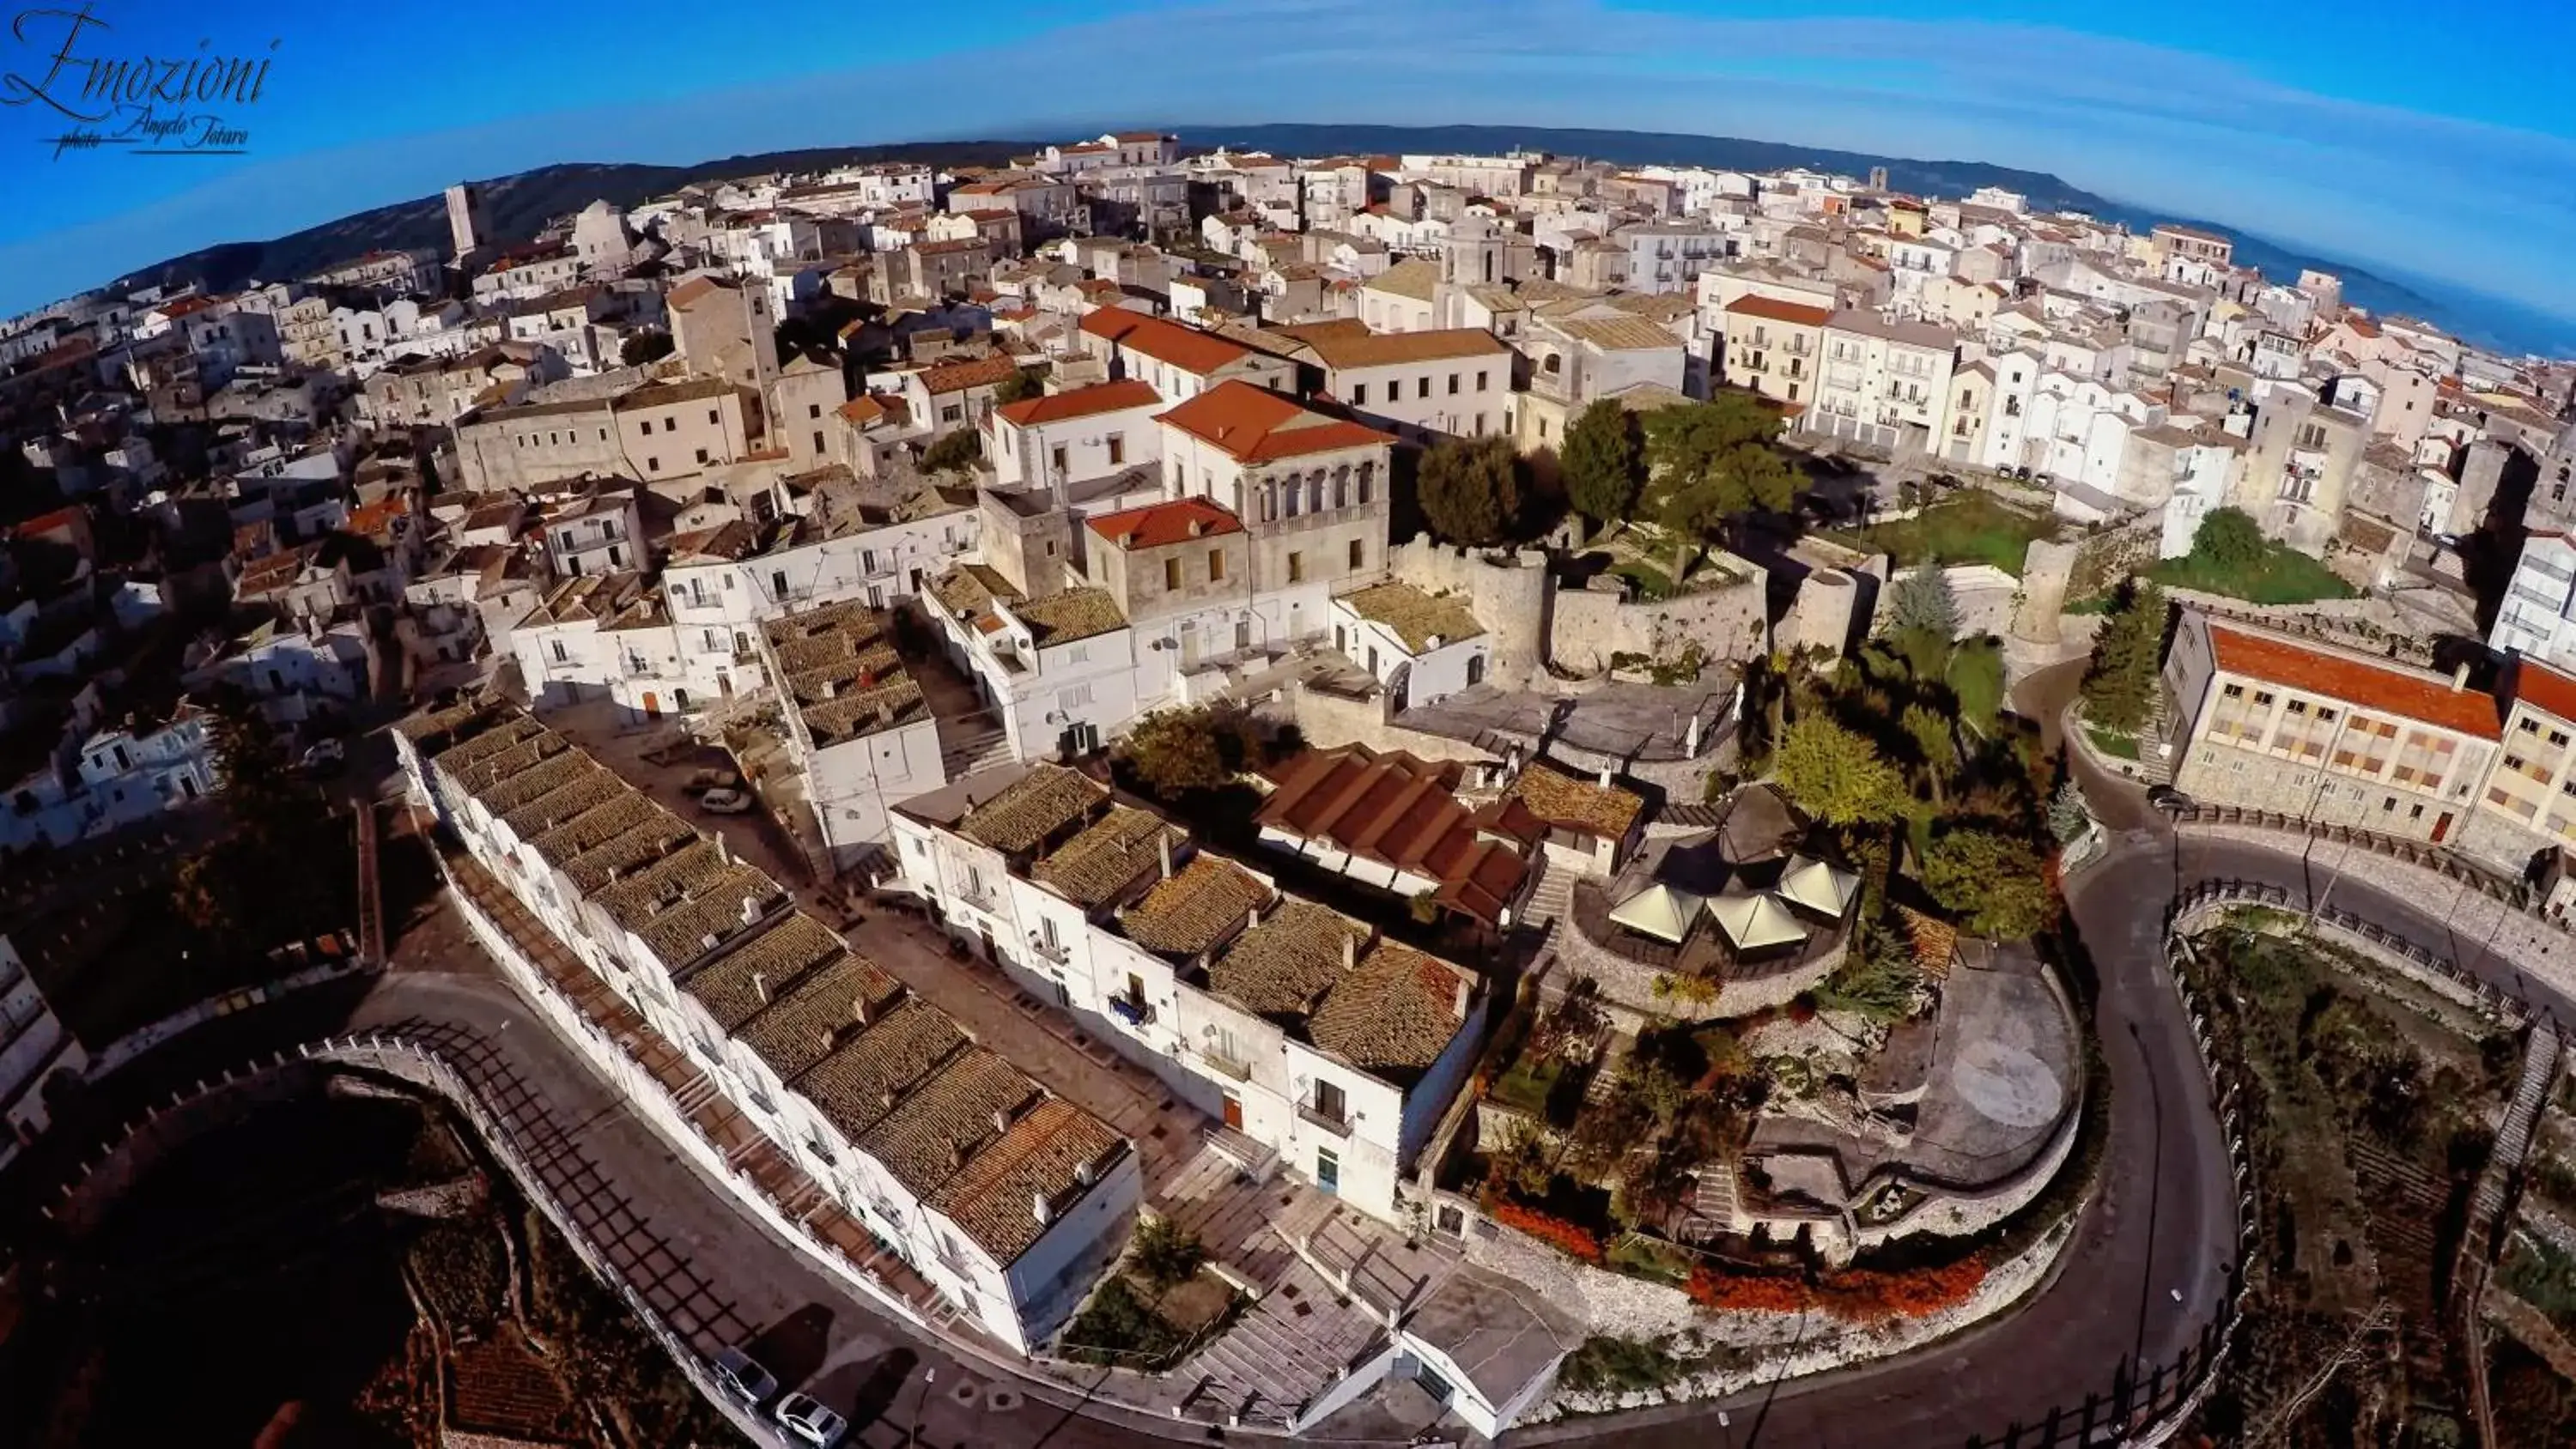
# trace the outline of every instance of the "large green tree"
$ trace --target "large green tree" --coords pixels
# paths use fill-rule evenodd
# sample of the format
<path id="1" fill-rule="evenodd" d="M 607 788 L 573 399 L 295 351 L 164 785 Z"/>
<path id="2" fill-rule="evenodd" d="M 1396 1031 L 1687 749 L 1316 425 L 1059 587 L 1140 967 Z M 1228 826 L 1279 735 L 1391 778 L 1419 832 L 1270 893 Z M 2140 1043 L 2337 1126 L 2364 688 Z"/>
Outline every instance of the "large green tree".
<path id="1" fill-rule="evenodd" d="M 1726 392 L 1700 404 L 1663 408 L 1647 415 L 1644 424 L 1649 475 L 1646 508 L 1672 537 L 1675 551 L 1671 575 L 1678 585 L 1697 551 L 1713 537 L 1740 532 L 1742 520 L 1751 513 L 1783 511 L 1794 499 L 1796 475 L 1774 446 L 1781 430 L 1780 414 L 1766 402 L 1749 394 Z"/>
<path id="2" fill-rule="evenodd" d="M 2123 734 L 2135 734 L 2146 725 L 2154 712 L 2167 607 L 2162 590 L 2152 582 L 2125 587 L 2096 638 L 2090 662 L 2080 689 L 2090 723 Z"/>
<path id="3" fill-rule="evenodd" d="M 1424 454 L 1416 477 L 1421 510 L 1437 534 L 1452 542 L 1478 547 L 1505 542 L 1521 510 L 1520 461 L 1510 440 L 1496 435 L 1474 439 L 1449 439 L 1435 445 Z"/>
<path id="4" fill-rule="evenodd" d="M 926 472 L 964 471 L 972 468 L 981 456 L 981 444 L 978 429 L 964 427 L 940 437 L 928 446 L 920 458 L 920 467 Z"/>
<path id="5" fill-rule="evenodd" d="M 1144 715 L 1118 747 L 1118 755 L 1153 793 L 1167 798 L 1229 784 L 1235 773 L 1227 758 L 1231 725 L 1206 706 L 1161 709 Z"/>
<path id="6" fill-rule="evenodd" d="M 345 843 L 319 792 L 292 768 L 275 731 L 248 696 L 227 686 L 209 695 L 205 728 L 219 783 L 216 798 L 229 825 L 225 834 L 181 864 L 171 899 L 182 917 L 228 947 L 265 944 L 246 939 L 254 927 L 278 935 L 330 926 L 340 878 L 330 873 L 350 868 Z"/>
<path id="7" fill-rule="evenodd" d="M 1043 395 L 1047 369 L 1040 367 L 1022 367 L 1003 380 L 995 387 L 995 401 L 997 405 L 1007 405 Z"/>
<path id="8" fill-rule="evenodd" d="M 1810 816 L 1837 827 L 1889 820 L 1904 812 L 1911 801 L 1902 776 L 1870 740 L 1823 715 L 1805 715 L 1789 725 L 1772 758 L 1779 782 L 1792 801 Z"/>
<path id="9" fill-rule="evenodd" d="M 2028 938 L 2046 927 L 2054 911 L 2054 901 L 2044 863 L 2028 841 L 1988 830 L 1969 828 L 1950 831 L 1934 839 L 1923 863 L 1923 883 L 1934 899 L 1978 934 L 2001 940 Z"/>
<path id="10" fill-rule="evenodd" d="M 1626 519 L 1633 514 L 1644 477 L 1639 431 L 1635 416 L 1613 399 L 1602 399 L 1589 404 L 1566 430 L 1559 461 L 1568 501 L 1578 514 L 1598 526 Z"/>
<path id="11" fill-rule="evenodd" d="M 2242 509 L 2223 505 L 2205 515 L 2195 531 L 2192 550 L 2194 556 L 2215 567 L 2232 570 L 2251 567 L 2263 559 L 2269 546 L 2254 518 Z"/>
<path id="12" fill-rule="evenodd" d="M 1913 569 L 1898 577 L 1890 586 L 1889 607 L 1889 626 L 1892 631 L 1913 629 L 1937 636 L 1945 643 L 1956 638 L 1961 629 L 1961 616 L 1956 597 L 1940 564 L 1928 555 Z"/>

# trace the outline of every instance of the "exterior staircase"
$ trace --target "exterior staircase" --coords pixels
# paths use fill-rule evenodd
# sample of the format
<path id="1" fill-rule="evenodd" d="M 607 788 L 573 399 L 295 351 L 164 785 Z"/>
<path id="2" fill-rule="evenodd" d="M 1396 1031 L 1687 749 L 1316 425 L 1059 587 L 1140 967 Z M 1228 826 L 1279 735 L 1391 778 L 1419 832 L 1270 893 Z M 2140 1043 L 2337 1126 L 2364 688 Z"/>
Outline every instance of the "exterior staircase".
<path id="1" fill-rule="evenodd" d="M 2553 1023 L 2544 1017 L 2534 1025 L 2526 1046 L 2521 1075 L 2495 1139 L 2489 1165 L 2476 1187 L 2463 1252 L 2475 1247 L 2482 1258 L 2503 1205 L 2509 1183 L 2527 1158 L 2539 1115 L 2546 1106 L 2550 1088 L 2555 1080 L 2562 1044 Z"/>
<path id="2" fill-rule="evenodd" d="M 2168 693 L 2160 680 L 2155 690 L 2155 705 L 2149 721 L 2139 738 L 2138 778 L 2142 784 L 2151 787 L 2171 784 L 2173 760 L 2156 749 L 2157 743 L 2171 739 L 2171 705 Z"/>
<path id="3" fill-rule="evenodd" d="M 1574 877 L 1572 873 L 1541 857 L 1539 879 L 1528 898 L 1522 918 L 1531 924 L 1549 923 L 1562 919 L 1570 910 Z"/>
<path id="4" fill-rule="evenodd" d="M 1337 1290 L 1302 1259 L 1273 1291 L 1258 1299 L 1227 1332 L 1207 1345 L 1179 1372 L 1198 1381 L 1198 1388 L 1182 1413 L 1201 1422 L 1230 1423 L 1292 1431 L 1300 1428 L 1303 1408 L 1338 1380 L 1384 1336 L 1380 1321 L 1368 1311 L 1339 1305 Z"/>
<path id="5" fill-rule="evenodd" d="M 1209 1127 L 1205 1137 L 1208 1148 L 1236 1167 L 1254 1182 L 1266 1182 L 1278 1166 L 1279 1158 L 1276 1149 L 1251 1138 L 1241 1131 L 1220 1125 Z"/>
<path id="6" fill-rule="evenodd" d="M 959 779 L 1010 760 L 1011 754 L 1007 733 L 997 724 L 958 730 L 954 735 L 942 739 L 942 763 L 948 779 Z"/>

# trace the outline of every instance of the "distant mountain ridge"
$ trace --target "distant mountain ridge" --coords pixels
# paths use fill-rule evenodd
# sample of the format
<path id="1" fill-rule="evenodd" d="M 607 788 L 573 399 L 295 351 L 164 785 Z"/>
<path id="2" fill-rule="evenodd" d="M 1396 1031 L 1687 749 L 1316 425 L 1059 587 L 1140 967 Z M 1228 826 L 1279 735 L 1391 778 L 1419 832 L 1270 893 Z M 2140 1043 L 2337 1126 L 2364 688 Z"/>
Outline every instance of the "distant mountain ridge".
<path id="1" fill-rule="evenodd" d="M 1492 154 L 1518 147 L 1634 165 L 1694 165 L 1754 172 L 1804 168 L 1858 176 L 1885 165 L 1893 188 L 1922 195 L 1956 197 L 1988 185 L 2021 193 L 2036 211 L 2078 211 L 2143 230 L 2161 221 L 2181 221 L 2231 235 L 2239 261 L 2285 282 L 2307 267 L 2340 275 L 2347 300 L 2372 312 L 2418 315 L 2485 345 L 2540 350 L 2576 345 L 2576 326 L 2464 289 L 2441 300 L 2355 265 L 2316 257 L 2219 222 L 2166 215 L 2113 201 L 2048 174 L 1981 162 L 1893 157 L 1776 142 L 1680 133 L 1544 127 L 1267 123 L 1167 125 L 1194 150 L 1225 146 L 1293 155 L 1453 152 Z M 725 157 L 685 166 L 588 162 L 560 163 L 483 182 L 487 215 L 499 241 L 524 241 L 551 220 L 602 198 L 629 207 L 688 183 L 901 158 L 948 166 L 997 164 L 1040 148 L 1042 141 L 986 139 L 816 148 Z M 372 209 L 269 241 L 220 244 L 178 256 L 118 278 L 119 287 L 166 281 L 231 291 L 251 281 L 300 277 L 377 249 L 448 246 L 443 198 L 434 195 Z"/>

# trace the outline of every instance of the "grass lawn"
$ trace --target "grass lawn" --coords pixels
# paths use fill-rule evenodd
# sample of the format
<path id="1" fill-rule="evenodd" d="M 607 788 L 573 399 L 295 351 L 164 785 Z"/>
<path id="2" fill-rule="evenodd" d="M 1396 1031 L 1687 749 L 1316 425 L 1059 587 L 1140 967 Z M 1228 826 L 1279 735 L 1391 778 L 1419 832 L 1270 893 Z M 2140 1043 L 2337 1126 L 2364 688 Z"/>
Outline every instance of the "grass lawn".
<path id="1" fill-rule="evenodd" d="M 1640 599 L 1654 601 L 1669 598 L 1674 591 L 1670 578 L 1659 568 L 1639 560 L 1629 559 L 1614 565 L 1610 572 L 1631 581 Z"/>
<path id="2" fill-rule="evenodd" d="M 1641 1278 L 1679 1284 L 1689 1280 L 1693 1259 L 1678 1247 L 1654 1238 L 1632 1233 L 1614 1242 L 1607 1251 L 1606 1260 L 1610 1268 Z"/>
<path id="3" fill-rule="evenodd" d="M 1566 1071 L 1566 1063 L 1561 1056 L 1533 1064 L 1525 1054 L 1494 1082 L 1491 1093 L 1495 1100 L 1538 1117 L 1547 1117 L 1549 1099 Z"/>
<path id="4" fill-rule="evenodd" d="M 2109 756 L 2130 761 L 2140 760 L 2139 746 L 2135 738 L 2086 726 L 2086 733 L 2096 749 Z"/>
<path id="5" fill-rule="evenodd" d="M 1824 536 L 1852 548 L 1889 554 L 1894 567 L 1901 569 L 1930 558 L 1943 566 L 1988 563 L 2018 578 L 2022 570 L 2028 546 L 2034 541 L 2055 539 L 2060 529 L 2054 518 L 2035 517 L 2007 506 L 1990 493 L 1973 489 L 1959 491 L 1907 519 L 1877 524 L 1861 530 L 1827 531 Z"/>
<path id="6" fill-rule="evenodd" d="M 2146 577 L 2165 585 L 2195 589 L 2259 604 L 2288 604 L 2357 597 L 2357 591 L 2314 558 L 2274 542 L 2260 561 L 2248 567 L 2225 568 L 2196 555 L 2162 561 L 2144 573 Z"/>

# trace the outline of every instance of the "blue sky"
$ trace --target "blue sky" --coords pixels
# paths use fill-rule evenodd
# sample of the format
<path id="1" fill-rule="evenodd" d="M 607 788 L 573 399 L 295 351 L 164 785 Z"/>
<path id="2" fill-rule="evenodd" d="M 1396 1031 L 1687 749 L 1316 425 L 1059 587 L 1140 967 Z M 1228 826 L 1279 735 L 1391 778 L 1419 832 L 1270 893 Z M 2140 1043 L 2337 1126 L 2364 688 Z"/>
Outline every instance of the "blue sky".
<path id="1" fill-rule="evenodd" d="M 2576 7 L 2561 0 L 2498 0 L 2467 21 L 2443 7 L 2383 0 L 2173 0 L 2131 8 L 2003 0 L 1879 3 L 1683 0 L 1093 0 L 906 7 L 777 0 L 739 8 L 676 0 L 422 11 L 297 0 L 0 0 L 18 31 L 0 25 L 0 101 L 28 99 L 6 76 L 41 81 L 65 21 L 26 10 L 91 8 L 83 55 L 249 53 L 273 58 L 266 95 L 228 118 L 251 133 L 247 157 L 147 159 L 98 150 L 55 157 L 37 139 L 63 126 L 37 102 L 0 107 L 0 316 L 212 241 L 264 238 L 445 185 L 559 160 L 682 162 L 789 146 L 1071 132 L 1125 120 L 1230 123 L 1302 121 L 1572 125 L 1685 131 L 2028 167 L 2121 200 L 2222 221 L 2366 265 L 2448 281 L 2576 318 L 2576 270 L 2565 266 L 2563 238 L 2576 233 L 2576 113 L 2557 62 L 2576 48 Z"/>

